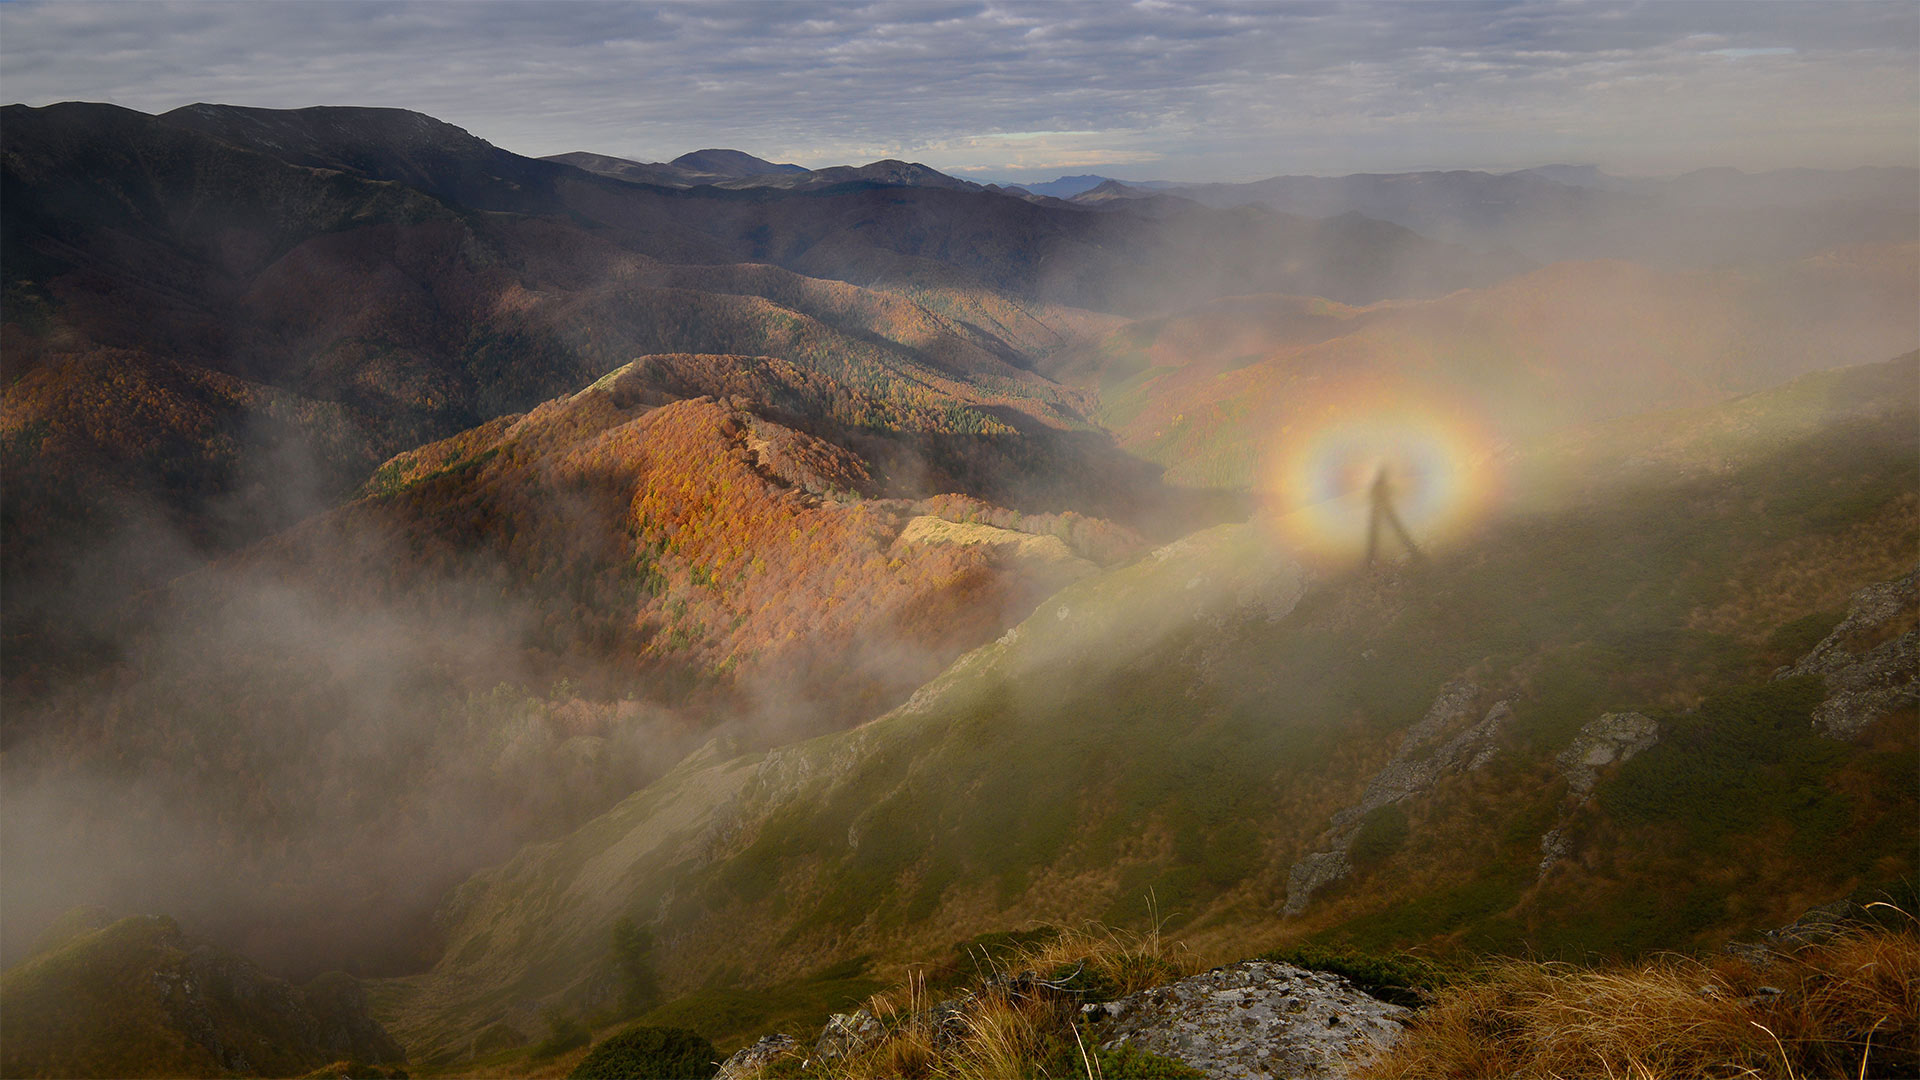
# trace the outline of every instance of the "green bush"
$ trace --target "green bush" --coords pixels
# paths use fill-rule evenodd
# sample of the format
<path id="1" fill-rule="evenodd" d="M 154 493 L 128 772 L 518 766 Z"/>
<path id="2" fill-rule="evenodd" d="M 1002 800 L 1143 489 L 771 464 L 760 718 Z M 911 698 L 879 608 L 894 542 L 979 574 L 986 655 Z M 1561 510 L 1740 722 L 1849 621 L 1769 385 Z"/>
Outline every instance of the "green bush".
<path id="1" fill-rule="evenodd" d="M 1121 996 L 1122 985 L 1108 972 L 1085 961 L 1074 964 L 1061 964 L 1048 974 L 1048 984 L 1064 992 L 1072 994 L 1083 1003 L 1096 1003 L 1109 1001 Z"/>
<path id="2" fill-rule="evenodd" d="M 1264 961 L 1290 964 L 1301 968 L 1330 972 L 1343 976 L 1364 992 L 1389 1003 L 1412 1007 L 1424 1005 L 1427 994 L 1444 983 L 1444 976 L 1432 963 L 1409 955 L 1375 955 L 1348 949 L 1309 944 L 1269 951 L 1255 958 Z"/>
<path id="3" fill-rule="evenodd" d="M 555 1010 L 549 1010 L 544 1014 L 549 1030 L 548 1035 L 533 1048 L 531 1055 L 536 1061 L 552 1058 L 587 1044 L 591 1039 L 590 1032 L 580 1020 Z"/>
<path id="4" fill-rule="evenodd" d="M 570 1074 L 571 1080 L 704 1080 L 715 1075 L 719 1066 L 719 1054 L 707 1039 L 685 1028 L 642 1026 L 626 1028 L 596 1046 Z"/>

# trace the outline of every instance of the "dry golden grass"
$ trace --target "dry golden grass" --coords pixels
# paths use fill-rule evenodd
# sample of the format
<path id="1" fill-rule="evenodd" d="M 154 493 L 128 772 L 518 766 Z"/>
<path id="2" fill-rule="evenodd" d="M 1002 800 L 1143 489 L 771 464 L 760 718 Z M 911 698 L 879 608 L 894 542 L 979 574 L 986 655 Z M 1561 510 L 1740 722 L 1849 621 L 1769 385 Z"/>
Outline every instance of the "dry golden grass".
<path id="1" fill-rule="evenodd" d="M 1044 975 L 1080 965 L 1114 982 L 1113 996 L 1122 996 L 1170 982 L 1198 972 L 1203 966 L 1182 942 L 1167 939 L 1162 932 L 1163 921 L 1156 912 L 1148 929 L 1138 931 L 1090 924 L 1082 928 L 1063 929 L 1058 935 L 1019 948 L 1004 966 L 1015 971 L 1030 970 Z"/>
<path id="2" fill-rule="evenodd" d="M 1082 1041 L 1076 1022 L 1081 995 L 1091 993 L 1103 999 L 1146 989 L 1193 973 L 1200 966 L 1181 944 L 1165 939 L 1156 924 L 1151 930 L 1135 931 L 1093 926 L 1069 930 L 998 957 L 980 956 L 987 977 L 938 1003 L 918 972 L 900 986 L 873 996 L 864 1005 L 885 1032 L 876 1041 L 842 1057 L 807 1060 L 804 1075 L 825 1080 L 882 1080 L 886 1078 L 921 1078 L 925 1080 L 991 1080 L 1098 1075 L 1098 1053 Z M 771 1063 L 760 1075 L 768 1077 L 794 1075 L 813 1048 L 800 1046 L 794 1055 Z"/>
<path id="3" fill-rule="evenodd" d="M 1626 967 L 1598 970 L 1549 963 L 1509 962 L 1443 990 L 1392 1053 L 1363 1074 L 1378 1080 L 1421 1077 L 1656 1078 L 1681 1077 L 1743 1078 L 1906 1077 L 1920 1075 L 1920 940 L 1911 926 L 1897 931 L 1863 929 L 1794 950 L 1758 967 L 1730 958 L 1712 962 L 1668 956 Z"/>

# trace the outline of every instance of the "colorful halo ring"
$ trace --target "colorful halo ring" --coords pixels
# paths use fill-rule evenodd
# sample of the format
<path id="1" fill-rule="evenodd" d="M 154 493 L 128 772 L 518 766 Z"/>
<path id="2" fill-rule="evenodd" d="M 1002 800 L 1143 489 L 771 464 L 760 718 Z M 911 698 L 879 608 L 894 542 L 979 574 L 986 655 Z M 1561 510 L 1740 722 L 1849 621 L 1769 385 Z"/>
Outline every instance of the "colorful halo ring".
<path id="1" fill-rule="evenodd" d="M 1486 515 L 1502 487 L 1497 463 L 1498 443 L 1467 409 L 1454 402 L 1393 400 L 1374 391 L 1357 400 L 1297 413 L 1274 441 L 1261 478 L 1262 519 L 1279 540 L 1304 558 L 1329 563 L 1359 560 L 1365 553 L 1373 504 L 1370 491 L 1383 469 L 1391 492 L 1390 506 L 1415 542 L 1425 548 L 1444 546 Z M 1389 557 L 1399 556 L 1398 540 L 1383 528 L 1381 551 Z"/>

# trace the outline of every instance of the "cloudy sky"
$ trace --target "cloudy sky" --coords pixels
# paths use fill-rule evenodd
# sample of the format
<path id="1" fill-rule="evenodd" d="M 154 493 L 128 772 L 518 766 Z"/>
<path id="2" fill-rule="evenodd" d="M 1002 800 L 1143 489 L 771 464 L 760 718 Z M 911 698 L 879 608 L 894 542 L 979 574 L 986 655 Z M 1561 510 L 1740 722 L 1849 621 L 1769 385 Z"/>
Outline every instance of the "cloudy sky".
<path id="1" fill-rule="evenodd" d="M 1669 2 L 1636 4 L 1484 3 L 1444 0 L 1402 4 L 1052 3 L 477 3 L 459 2 L 0 3 L 0 96 L 9 102 L 109 101 L 153 113 L 200 100 L 281 108 L 330 103 L 394 106 L 425 111 L 523 155 L 585 150 L 658 161 L 698 147 L 725 146 L 814 167 L 900 156 L 973 178 L 1035 180 L 1088 171 L 1134 179 L 1246 180 L 1279 174 L 1594 163 L 1624 174 L 1660 174 L 1720 163 L 1745 168 L 1920 163 L 1920 3 Z"/>

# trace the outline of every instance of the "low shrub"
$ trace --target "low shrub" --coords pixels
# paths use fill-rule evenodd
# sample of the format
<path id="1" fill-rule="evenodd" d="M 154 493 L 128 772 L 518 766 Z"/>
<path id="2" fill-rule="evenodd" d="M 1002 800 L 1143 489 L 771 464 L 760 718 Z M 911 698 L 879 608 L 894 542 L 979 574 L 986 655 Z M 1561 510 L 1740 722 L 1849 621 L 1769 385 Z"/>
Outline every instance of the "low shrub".
<path id="1" fill-rule="evenodd" d="M 1307 969 L 1331 972 L 1342 976 L 1370 995 L 1393 1004 L 1415 1007 L 1425 1004 L 1432 992 L 1445 983 L 1445 976 L 1432 962 L 1408 954 L 1376 955 L 1345 948 L 1316 945 L 1303 945 L 1272 950 L 1254 959 L 1288 964 Z"/>
<path id="2" fill-rule="evenodd" d="M 591 1040 L 591 1035 L 587 1027 L 578 1018 L 550 1009 L 544 1015 L 548 1028 L 548 1034 L 531 1050 L 531 1057 L 536 1060 L 550 1059 L 588 1044 Z"/>
<path id="3" fill-rule="evenodd" d="M 706 1038 L 686 1029 L 640 1025 L 624 1029 L 593 1048 L 570 1074 L 571 1080 L 704 1080 L 718 1072 L 720 1055 Z"/>

